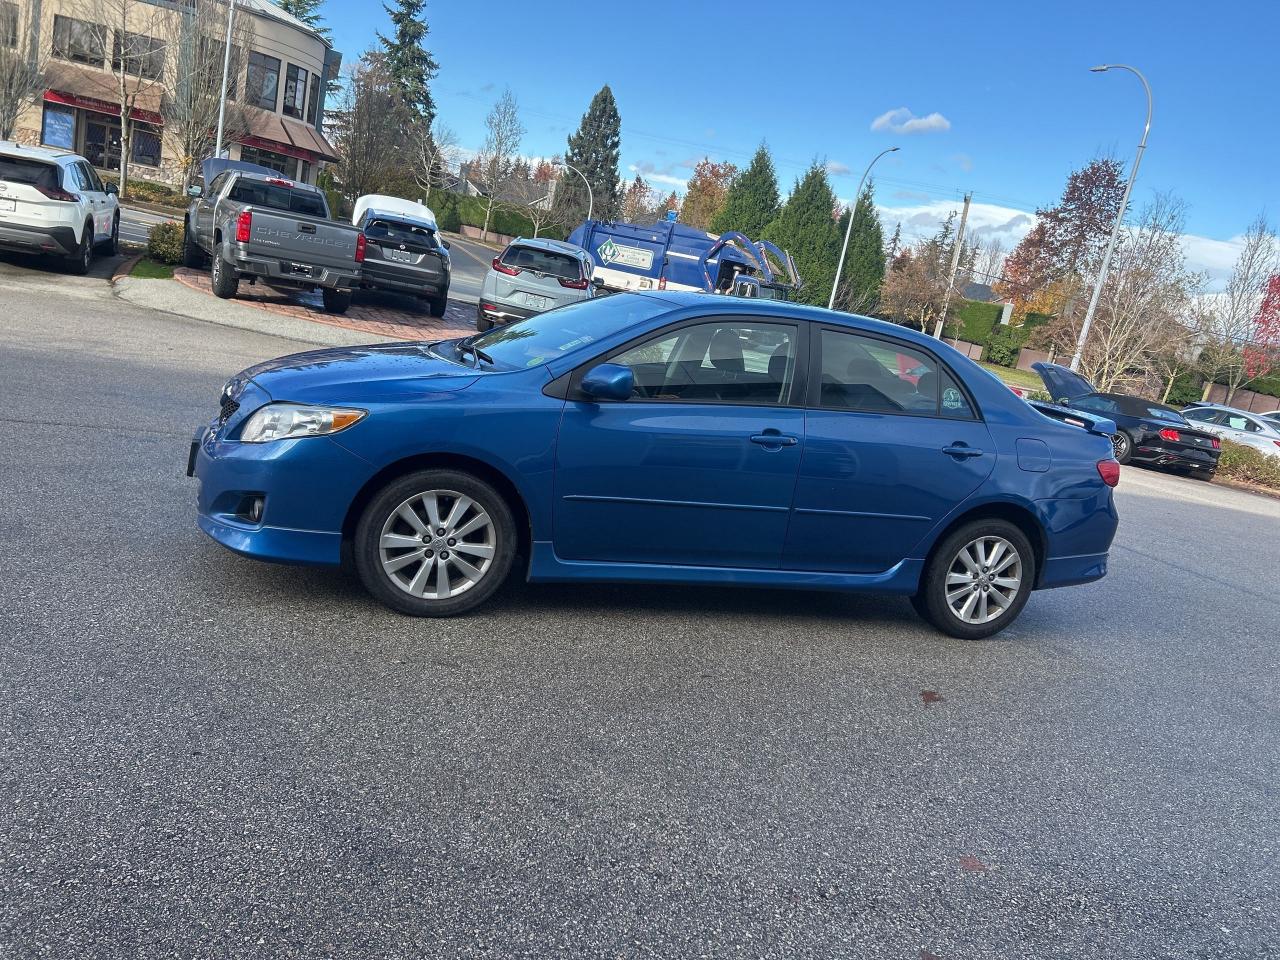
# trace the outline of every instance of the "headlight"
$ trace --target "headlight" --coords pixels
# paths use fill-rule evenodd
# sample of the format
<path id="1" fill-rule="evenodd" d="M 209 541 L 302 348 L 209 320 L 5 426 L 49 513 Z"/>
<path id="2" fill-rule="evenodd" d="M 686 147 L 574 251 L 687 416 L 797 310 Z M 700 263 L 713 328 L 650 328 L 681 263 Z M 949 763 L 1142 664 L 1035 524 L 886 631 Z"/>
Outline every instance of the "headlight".
<path id="1" fill-rule="evenodd" d="M 259 409 L 247 419 L 241 431 L 240 442 L 259 443 L 294 437 L 318 436 L 336 433 L 356 423 L 366 415 L 364 411 L 342 408 L 308 406 L 284 403 L 271 403 Z"/>

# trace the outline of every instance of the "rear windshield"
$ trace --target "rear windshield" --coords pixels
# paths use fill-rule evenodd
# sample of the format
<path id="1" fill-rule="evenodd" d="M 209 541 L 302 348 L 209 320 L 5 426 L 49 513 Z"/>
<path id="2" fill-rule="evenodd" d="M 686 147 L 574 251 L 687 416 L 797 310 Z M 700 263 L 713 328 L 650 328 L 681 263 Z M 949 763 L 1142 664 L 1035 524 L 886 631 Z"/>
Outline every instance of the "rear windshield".
<path id="1" fill-rule="evenodd" d="M 231 192 L 230 199 L 234 201 L 272 209 L 325 218 L 327 214 L 321 195 L 307 190 L 293 188 L 242 177 L 238 179 Z"/>
<path id="2" fill-rule="evenodd" d="M 1116 397 L 1117 405 L 1122 413 L 1132 416 L 1150 418 L 1180 424 L 1186 424 L 1186 418 L 1178 411 L 1172 408 L 1136 397 Z"/>
<path id="3" fill-rule="evenodd" d="M 366 236 L 373 238 L 420 245 L 433 249 L 438 247 L 434 232 L 426 228 L 382 219 L 374 219 L 368 223 L 364 229 Z"/>
<path id="4" fill-rule="evenodd" d="M 58 167 L 55 165 L 19 157 L 0 156 L 0 180 L 53 189 L 60 188 Z"/>
<path id="5" fill-rule="evenodd" d="M 519 245 L 511 245 L 504 251 L 501 262 L 505 265 L 560 278 L 577 280 L 582 278 L 579 260 L 567 254 Z"/>

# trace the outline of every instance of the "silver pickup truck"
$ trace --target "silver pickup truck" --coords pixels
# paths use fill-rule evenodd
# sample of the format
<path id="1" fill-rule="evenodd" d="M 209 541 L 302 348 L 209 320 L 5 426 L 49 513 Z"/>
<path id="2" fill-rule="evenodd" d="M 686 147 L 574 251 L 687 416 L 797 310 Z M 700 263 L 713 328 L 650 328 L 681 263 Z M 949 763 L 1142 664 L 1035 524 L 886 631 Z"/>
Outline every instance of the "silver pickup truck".
<path id="1" fill-rule="evenodd" d="M 185 217 L 184 266 L 201 267 L 209 261 L 213 294 L 225 300 L 236 296 L 241 279 L 283 289 L 320 289 L 326 313 L 345 313 L 351 302 L 352 290 L 360 284 L 365 239 L 358 227 L 331 220 L 324 193 L 312 186 L 291 181 L 250 164 L 219 161 L 204 189 L 192 187 L 193 200 Z"/>

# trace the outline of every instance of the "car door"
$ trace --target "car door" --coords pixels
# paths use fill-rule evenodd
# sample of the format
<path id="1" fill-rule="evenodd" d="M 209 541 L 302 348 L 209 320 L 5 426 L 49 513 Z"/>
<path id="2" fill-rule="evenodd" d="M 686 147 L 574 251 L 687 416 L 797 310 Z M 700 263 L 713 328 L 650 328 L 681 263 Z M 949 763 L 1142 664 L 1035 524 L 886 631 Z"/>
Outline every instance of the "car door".
<path id="1" fill-rule="evenodd" d="M 996 457 L 991 437 L 972 400 L 956 377 L 932 354 L 892 337 L 824 326 L 811 339 L 809 406 L 806 417 L 804 458 L 799 473 L 783 564 L 785 569 L 869 573 L 887 570 L 906 557 L 935 523 L 976 490 L 993 470 Z"/>
<path id="2" fill-rule="evenodd" d="M 630 366 L 636 383 L 631 400 L 594 403 L 572 389 L 562 415 L 556 457 L 554 533 L 556 553 L 564 559 L 776 569 L 780 563 L 797 472 L 804 450 L 803 388 L 805 323 L 719 316 L 683 323 L 648 336 L 597 359 Z"/>
<path id="3" fill-rule="evenodd" d="M 228 180 L 230 174 L 224 173 L 217 176 L 206 188 L 205 192 L 199 197 L 195 206 L 195 229 L 199 245 L 206 251 L 211 251 L 213 247 L 213 224 L 214 212 L 218 196 Z"/>
<path id="4" fill-rule="evenodd" d="M 110 234 L 112 227 L 112 215 L 108 196 L 102 183 L 87 162 L 77 161 L 74 165 L 81 187 L 81 191 L 89 204 L 93 216 L 95 237 L 102 238 Z"/>

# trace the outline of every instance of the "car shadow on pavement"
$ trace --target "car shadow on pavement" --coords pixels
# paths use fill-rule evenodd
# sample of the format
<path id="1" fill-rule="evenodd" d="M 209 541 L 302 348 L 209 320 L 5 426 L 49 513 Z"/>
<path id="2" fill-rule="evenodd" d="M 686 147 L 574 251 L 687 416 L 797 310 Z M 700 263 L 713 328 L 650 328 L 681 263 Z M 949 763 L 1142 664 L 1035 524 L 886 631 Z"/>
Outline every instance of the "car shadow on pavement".
<path id="1" fill-rule="evenodd" d="M 18 253 L 14 252 L 2 252 L 0 256 L 0 263 L 53 276 L 75 275 L 69 262 L 60 257 Z M 119 266 L 130 254 L 122 250 L 122 252 L 112 256 L 100 254 L 96 256 L 88 273 L 83 276 L 91 279 L 110 280 Z"/>

